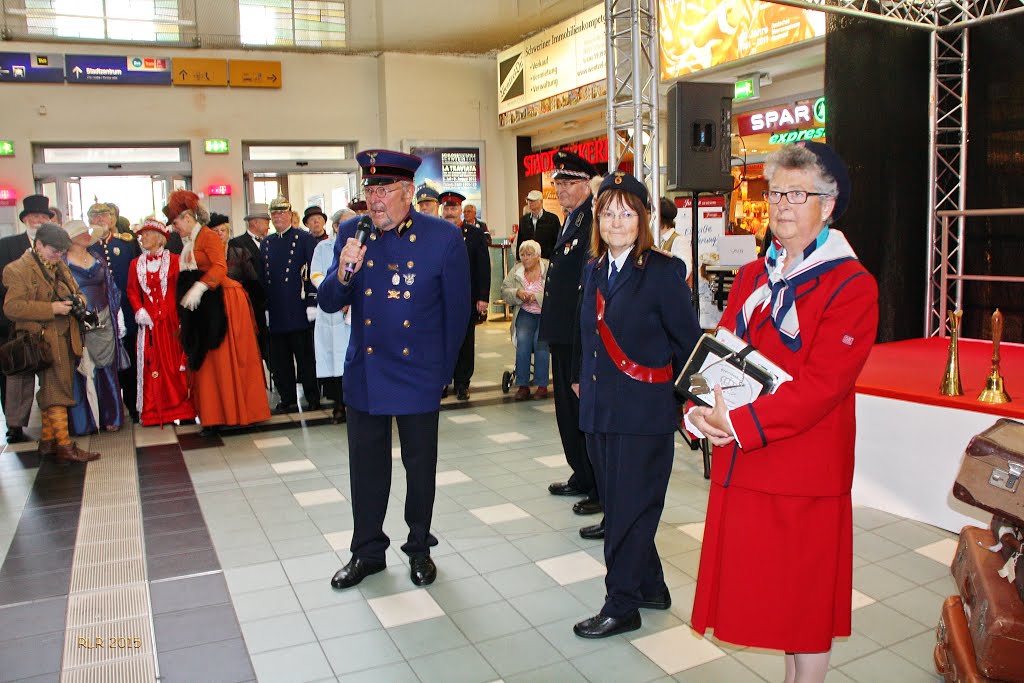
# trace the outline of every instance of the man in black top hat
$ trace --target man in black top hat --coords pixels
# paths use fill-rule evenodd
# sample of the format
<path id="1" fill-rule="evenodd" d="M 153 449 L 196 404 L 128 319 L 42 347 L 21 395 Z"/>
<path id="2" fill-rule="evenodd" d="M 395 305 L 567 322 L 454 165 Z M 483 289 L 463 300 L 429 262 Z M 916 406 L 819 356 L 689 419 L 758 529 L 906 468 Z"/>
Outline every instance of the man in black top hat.
<path id="1" fill-rule="evenodd" d="M 31 410 L 35 385 L 35 377 L 32 373 L 7 377 L 0 376 L 0 393 L 7 424 L 7 443 L 15 443 L 27 440 L 23 430 L 27 424 Z M 33 246 L 38 228 L 51 220 L 48 198 L 42 195 L 28 195 L 23 201 L 23 209 L 19 215 L 19 219 L 25 226 L 26 231 L 0 239 L 0 276 L 6 266 L 20 257 Z M 6 340 L 12 327 L 10 321 L 4 316 L 0 305 L 0 340 Z M 7 292 L 0 279 L 0 304 L 6 296 Z"/>
<path id="2" fill-rule="evenodd" d="M 320 206 L 313 205 L 305 209 L 304 215 L 302 220 L 303 224 L 307 229 L 310 235 L 314 238 L 317 243 L 326 239 L 329 237 L 325 227 L 329 219 Z"/>
<path id="3" fill-rule="evenodd" d="M 587 453 L 585 438 L 579 426 L 579 399 L 571 388 L 571 364 L 573 339 L 579 336 L 577 310 L 582 270 L 589 257 L 593 216 L 591 187 L 588 181 L 598 173 L 594 166 L 571 151 L 561 149 L 553 155 L 554 171 L 552 175 L 560 204 L 567 215 L 553 249 L 545 283 L 545 296 L 541 314 L 539 337 L 549 343 L 551 352 L 556 420 L 567 461 L 573 473 L 567 482 L 555 482 L 548 487 L 552 495 L 586 496 L 573 507 L 574 512 L 582 515 L 595 514 L 601 511 L 593 469 Z"/>

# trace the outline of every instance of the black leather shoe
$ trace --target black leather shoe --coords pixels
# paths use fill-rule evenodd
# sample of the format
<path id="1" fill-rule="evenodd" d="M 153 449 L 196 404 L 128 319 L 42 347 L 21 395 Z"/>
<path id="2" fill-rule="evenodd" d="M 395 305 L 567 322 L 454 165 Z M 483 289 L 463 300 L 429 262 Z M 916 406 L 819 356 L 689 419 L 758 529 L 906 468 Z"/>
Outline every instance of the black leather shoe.
<path id="1" fill-rule="evenodd" d="M 352 587 L 358 584 L 366 577 L 382 571 L 386 568 L 386 562 L 373 562 L 359 558 L 352 558 L 349 563 L 336 572 L 332 578 L 331 582 L 331 586 L 336 589 L 344 589 Z"/>
<path id="2" fill-rule="evenodd" d="M 602 519 L 602 522 L 596 525 L 586 526 L 579 529 L 579 534 L 581 538 L 589 540 L 599 540 L 605 538 L 605 531 L 604 522 Z"/>
<path id="3" fill-rule="evenodd" d="M 599 501 L 592 498 L 586 498 L 586 499 L 576 502 L 573 507 L 573 512 L 578 515 L 589 515 L 601 513 L 603 509 Z"/>
<path id="4" fill-rule="evenodd" d="M 637 603 L 637 607 L 647 609 L 668 610 L 671 606 L 671 596 L 667 588 L 666 588 L 663 594 L 655 598 L 642 600 Z"/>
<path id="5" fill-rule="evenodd" d="M 421 556 L 419 557 L 412 557 L 410 561 L 410 578 L 415 585 L 420 586 L 432 584 L 435 581 L 437 573 L 436 566 L 430 556 Z"/>
<path id="6" fill-rule="evenodd" d="M 303 407 L 303 411 L 317 411 L 322 410 L 322 405 L 320 401 L 316 401 L 312 402 L 307 402 Z"/>
<path id="7" fill-rule="evenodd" d="M 28 438 L 25 434 L 22 427 L 9 427 L 7 431 L 6 438 L 7 443 L 10 444 L 20 443 L 28 441 Z"/>
<path id="8" fill-rule="evenodd" d="M 572 496 L 585 495 L 585 493 L 567 482 L 556 482 L 549 485 L 548 490 L 550 494 L 562 496 Z"/>
<path id="9" fill-rule="evenodd" d="M 220 425 L 211 425 L 209 426 L 203 426 L 201 430 L 198 433 L 199 436 L 203 438 L 210 438 L 218 436 L 220 431 Z"/>
<path id="10" fill-rule="evenodd" d="M 468 386 L 463 388 L 458 388 L 456 391 L 456 396 L 457 400 L 462 401 L 468 401 L 470 397 Z"/>
<path id="11" fill-rule="evenodd" d="M 604 638 L 639 629 L 641 625 L 641 618 L 639 612 L 635 611 L 632 615 L 621 618 L 606 616 L 600 614 L 575 624 L 573 628 L 575 634 L 580 637 L 594 639 Z"/>
<path id="12" fill-rule="evenodd" d="M 442 388 L 441 393 L 441 397 L 442 399 L 447 398 L 450 392 L 450 388 L 447 385 Z"/>
<path id="13" fill-rule="evenodd" d="M 345 408 L 340 406 L 337 406 L 333 408 L 331 420 L 331 424 L 341 424 L 346 422 L 347 418 Z"/>
<path id="14" fill-rule="evenodd" d="M 278 415 L 290 413 L 294 412 L 298 412 L 298 405 L 295 403 L 288 403 L 281 402 L 277 406 L 273 411 L 274 414 Z"/>

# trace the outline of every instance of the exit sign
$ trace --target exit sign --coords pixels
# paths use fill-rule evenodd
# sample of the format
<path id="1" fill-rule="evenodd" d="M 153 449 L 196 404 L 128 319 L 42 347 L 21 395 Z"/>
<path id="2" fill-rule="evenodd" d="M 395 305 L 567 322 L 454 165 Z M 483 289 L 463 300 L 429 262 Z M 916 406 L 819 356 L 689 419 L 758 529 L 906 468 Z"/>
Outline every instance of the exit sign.
<path id="1" fill-rule="evenodd" d="M 208 154 L 229 154 L 229 142 L 225 139 L 207 139 L 205 142 L 205 152 Z"/>
<path id="2" fill-rule="evenodd" d="M 754 75 L 742 78 L 736 81 L 734 93 L 734 101 L 740 101 L 758 99 L 760 95 L 759 89 L 760 83 L 760 74 L 754 74 Z"/>
<path id="3" fill-rule="evenodd" d="M 15 152 L 14 143 L 11 141 L 7 141 L 3 140 L 5 141 L 0 141 L 0 156 L 14 156 Z"/>

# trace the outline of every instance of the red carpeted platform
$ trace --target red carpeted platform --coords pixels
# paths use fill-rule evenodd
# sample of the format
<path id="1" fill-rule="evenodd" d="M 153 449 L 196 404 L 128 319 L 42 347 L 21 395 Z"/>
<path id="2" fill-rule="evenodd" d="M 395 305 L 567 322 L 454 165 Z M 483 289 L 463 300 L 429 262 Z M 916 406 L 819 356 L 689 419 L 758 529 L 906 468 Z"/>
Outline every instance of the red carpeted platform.
<path id="1" fill-rule="evenodd" d="M 926 338 L 875 345 L 856 384 L 856 389 L 859 393 L 1020 419 L 1024 419 L 1024 344 L 1001 344 L 1001 367 L 1006 390 L 1014 402 L 1006 404 L 989 404 L 978 402 L 976 398 L 983 388 L 991 366 L 992 341 L 961 339 L 959 346 L 960 371 L 964 395 L 957 397 L 940 396 L 939 389 L 947 358 L 949 338 Z"/>

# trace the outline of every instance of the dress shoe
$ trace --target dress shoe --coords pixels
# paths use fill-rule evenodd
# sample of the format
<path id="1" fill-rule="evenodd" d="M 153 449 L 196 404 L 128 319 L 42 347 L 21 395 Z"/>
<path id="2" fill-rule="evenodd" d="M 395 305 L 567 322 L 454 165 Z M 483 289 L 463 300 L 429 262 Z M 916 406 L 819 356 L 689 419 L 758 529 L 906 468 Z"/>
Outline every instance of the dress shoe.
<path id="1" fill-rule="evenodd" d="M 322 405 L 320 401 L 314 401 L 310 402 L 306 402 L 303 406 L 303 411 L 317 411 L 322 409 Z"/>
<path id="2" fill-rule="evenodd" d="M 415 585 L 420 586 L 432 584 L 435 581 L 437 573 L 436 566 L 429 555 L 423 556 L 412 557 L 410 561 L 410 578 Z"/>
<path id="3" fill-rule="evenodd" d="M 519 401 L 528 399 L 530 395 L 529 386 L 519 386 L 514 396 L 514 400 Z"/>
<path id="4" fill-rule="evenodd" d="M 548 388 L 546 386 L 542 386 L 537 388 L 534 394 L 533 398 L 536 400 L 543 400 L 547 398 L 549 394 Z"/>
<path id="5" fill-rule="evenodd" d="M 570 496 L 585 495 L 585 493 L 569 483 L 556 482 L 549 485 L 548 489 L 550 494 L 562 496 Z"/>
<path id="6" fill-rule="evenodd" d="M 277 415 L 286 414 L 298 411 L 298 407 L 297 403 L 288 403 L 280 402 L 274 410 L 273 413 Z"/>
<path id="7" fill-rule="evenodd" d="M 28 438 L 25 434 L 22 427 L 13 426 L 15 427 L 9 427 L 7 431 L 6 440 L 8 444 L 20 443 L 28 440 Z"/>
<path id="8" fill-rule="evenodd" d="M 599 540 L 605 538 L 605 532 L 604 521 L 598 524 L 583 527 L 578 531 L 581 538 L 589 540 Z"/>
<path id="9" fill-rule="evenodd" d="M 648 609 L 668 610 L 671 606 L 671 595 L 666 587 L 663 594 L 652 599 L 645 599 L 638 602 L 636 607 Z"/>
<path id="10" fill-rule="evenodd" d="M 42 457 L 53 456 L 56 452 L 56 444 L 55 440 L 40 440 L 38 446 L 38 454 Z"/>
<path id="11" fill-rule="evenodd" d="M 212 438 L 218 436 L 220 432 L 220 425 L 207 425 L 202 427 L 198 434 L 201 438 Z"/>
<path id="12" fill-rule="evenodd" d="M 441 398 L 443 399 L 448 397 L 450 392 L 450 387 L 446 385 L 442 389 L 441 394 Z"/>
<path id="13" fill-rule="evenodd" d="M 347 420 L 345 409 L 343 406 L 337 406 L 333 408 L 331 420 L 331 424 L 341 424 L 346 422 Z"/>
<path id="14" fill-rule="evenodd" d="M 604 638 L 639 629 L 641 625 L 640 612 L 636 611 L 627 617 L 611 617 L 600 614 L 575 624 L 573 628 L 575 634 L 580 637 L 594 639 Z"/>
<path id="15" fill-rule="evenodd" d="M 100 458 L 100 454 L 96 452 L 91 452 L 80 449 L 73 441 L 71 444 L 65 446 L 57 445 L 55 449 L 55 453 L 56 459 L 60 462 L 74 462 L 85 463 L 94 461 Z"/>
<path id="16" fill-rule="evenodd" d="M 578 515 L 588 515 L 597 514 L 603 511 L 601 504 L 598 500 L 591 498 L 586 498 L 586 499 L 576 502 L 573 507 L 573 512 Z"/>
<path id="17" fill-rule="evenodd" d="M 462 401 L 469 401 L 470 395 L 468 387 L 463 387 L 456 390 L 456 396 L 457 400 Z"/>
<path id="18" fill-rule="evenodd" d="M 335 573 L 331 580 L 331 586 L 336 589 L 344 589 L 352 587 L 358 584 L 366 577 L 382 571 L 387 567 L 385 562 L 374 562 L 354 557 L 350 560 L 351 561 Z"/>

